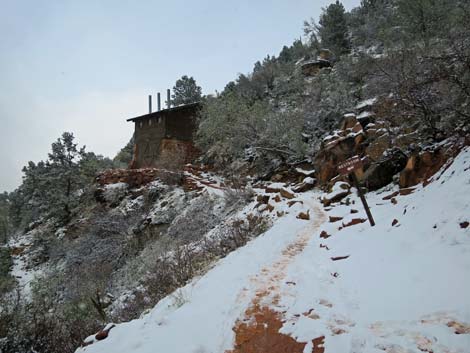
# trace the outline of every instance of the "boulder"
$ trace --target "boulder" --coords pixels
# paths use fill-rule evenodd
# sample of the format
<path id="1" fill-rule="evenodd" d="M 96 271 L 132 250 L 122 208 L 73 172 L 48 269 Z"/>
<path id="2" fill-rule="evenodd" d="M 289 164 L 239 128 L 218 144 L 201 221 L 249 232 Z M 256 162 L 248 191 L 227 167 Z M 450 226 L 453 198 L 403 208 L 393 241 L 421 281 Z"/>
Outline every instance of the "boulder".
<path id="1" fill-rule="evenodd" d="M 258 195 L 256 200 L 257 200 L 258 203 L 267 204 L 268 204 L 270 197 L 269 195 Z"/>
<path id="2" fill-rule="evenodd" d="M 104 199 L 106 203 L 113 207 L 117 206 L 124 198 L 127 194 L 129 186 L 128 184 L 121 182 L 120 182 L 113 184 L 109 184 L 105 186 L 102 194 L 102 198 Z"/>
<path id="3" fill-rule="evenodd" d="M 320 150 L 316 156 L 314 164 L 317 172 L 317 179 L 319 183 L 323 185 L 328 183 L 332 178 L 338 175 L 337 169 L 337 165 L 347 159 L 356 154 L 361 155 L 364 151 L 363 143 L 358 145 L 357 146 L 355 137 L 351 136 L 346 136 L 348 137 L 339 138 L 332 142 L 324 146 L 324 148 Z"/>
<path id="4" fill-rule="evenodd" d="M 395 148 L 388 151 L 376 162 L 372 164 L 365 172 L 361 180 L 366 187 L 370 190 L 376 190 L 387 185 L 393 181 L 393 176 L 403 170 L 406 165 L 407 156 L 400 150 Z"/>
<path id="5" fill-rule="evenodd" d="M 341 129 L 343 130 L 350 129 L 354 128 L 358 123 L 357 118 L 356 120 L 356 115 L 352 113 L 348 113 L 350 114 L 345 114 L 344 117 L 343 121 L 341 125 Z M 362 131 L 362 126 L 361 129 Z"/>
<path id="6" fill-rule="evenodd" d="M 293 193 L 284 188 L 281 188 L 280 191 L 281 196 L 288 199 L 292 199 L 296 196 Z"/>
<path id="7" fill-rule="evenodd" d="M 376 161 L 380 159 L 383 156 L 384 152 L 388 150 L 392 145 L 392 140 L 389 134 L 385 134 L 383 135 L 378 137 L 372 141 L 366 149 L 365 153 L 371 160 Z"/>
<path id="8" fill-rule="evenodd" d="M 443 149 L 439 148 L 433 151 L 424 151 L 420 153 L 416 153 L 411 156 L 410 157 L 407 162 L 405 168 L 400 175 L 400 187 L 405 188 L 417 185 L 422 182 L 425 182 L 441 168 L 451 156 L 446 154 Z"/>
<path id="9" fill-rule="evenodd" d="M 310 220 L 310 216 L 308 210 L 305 214 L 305 212 L 300 212 L 297 216 L 298 219 L 306 220 Z"/>
<path id="10" fill-rule="evenodd" d="M 330 193 L 329 193 L 323 197 L 322 202 L 325 206 L 329 206 L 331 203 L 340 201 L 345 197 L 350 194 L 350 186 L 348 183 L 344 182 L 336 182 L 333 186 Z"/>

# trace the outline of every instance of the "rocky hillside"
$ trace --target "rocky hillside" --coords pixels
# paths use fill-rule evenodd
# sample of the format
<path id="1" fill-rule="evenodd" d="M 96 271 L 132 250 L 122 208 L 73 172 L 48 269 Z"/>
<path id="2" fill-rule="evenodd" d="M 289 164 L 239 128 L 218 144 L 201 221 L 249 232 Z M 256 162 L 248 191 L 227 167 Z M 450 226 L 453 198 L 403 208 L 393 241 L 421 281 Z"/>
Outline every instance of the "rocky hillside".
<path id="1" fill-rule="evenodd" d="M 263 205 L 253 202 L 239 214 L 248 214 L 254 207 L 271 216 L 274 225 L 260 236 L 216 263 L 208 273 L 196 278 L 161 301 L 149 312 L 142 315 L 140 319 L 119 325 L 109 324 L 105 330 L 86 339 L 83 347 L 76 352 L 165 352 L 327 352 L 469 352 L 470 342 L 470 286 L 467 280 L 470 274 L 470 230 L 469 226 L 470 148 L 464 147 L 459 154 L 425 182 L 404 191 L 397 185 L 391 184 L 367 195 L 377 226 L 370 226 L 354 189 L 345 183 L 341 198 L 315 190 L 294 194 L 292 186 L 282 183 L 266 183 L 255 185 L 254 190 Z"/>

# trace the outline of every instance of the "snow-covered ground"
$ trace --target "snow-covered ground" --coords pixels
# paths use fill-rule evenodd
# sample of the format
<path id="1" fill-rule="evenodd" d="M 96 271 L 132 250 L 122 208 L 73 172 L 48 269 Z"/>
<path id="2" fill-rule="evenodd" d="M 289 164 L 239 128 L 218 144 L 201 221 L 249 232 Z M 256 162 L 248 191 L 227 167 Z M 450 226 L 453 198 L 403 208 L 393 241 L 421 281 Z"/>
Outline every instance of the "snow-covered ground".
<path id="1" fill-rule="evenodd" d="M 278 217 L 270 230 L 220 261 L 212 270 L 163 300 L 151 311 L 140 319 L 117 325 L 111 330 L 107 339 L 79 349 L 80 353 L 158 352 L 173 353 L 221 353 L 235 348 L 237 322 L 254 323 L 247 309 L 254 306 L 269 307 L 282 317 L 281 332 L 304 344 L 303 352 L 350 353 L 470 352 L 470 228 L 462 228 L 459 224 L 470 220 L 470 148 L 465 148 L 448 170 L 436 175 L 435 181 L 425 187 L 418 187 L 411 195 L 382 199 L 397 190 L 391 188 L 366 195 L 377 225 L 373 228 L 366 222 L 345 226 L 353 219 L 366 217 L 358 198 L 351 195 L 349 205 L 336 205 L 325 210 L 319 202 L 322 195 L 316 192 L 299 193 L 294 200 L 269 201 Z M 309 215 L 310 220 L 298 219 L 300 211 Z M 329 222 L 329 216 L 344 217 L 336 222 Z"/>
<path id="2" fill-rule="evenodd" d="M 12 255 L 13 264 L 10 273 L 18 283 L 18 288 L 27 300 L 31 298 L 31 283 L 35 278 L 43 273 L 42 269 L 39 266 L 35 267 L 29 265 L 29 258 L 30 254 L 29 249 L 33 243 L 33 239 L 35 235 L 35 231 L 34 230 L 22 235 L 18 235 L 10 239 L 7 245 L 10 249 L 16 250 L 16 253 Z"/>

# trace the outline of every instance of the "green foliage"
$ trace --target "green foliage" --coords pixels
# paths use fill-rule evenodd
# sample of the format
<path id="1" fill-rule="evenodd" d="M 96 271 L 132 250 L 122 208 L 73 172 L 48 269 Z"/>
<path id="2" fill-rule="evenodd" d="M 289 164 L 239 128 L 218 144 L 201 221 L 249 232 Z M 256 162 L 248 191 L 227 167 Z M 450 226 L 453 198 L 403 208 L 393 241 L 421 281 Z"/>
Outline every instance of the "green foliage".
<path id="1" fill-rule="evenodd" d="M 266 102 L 260 100 L 252 104 L 231 91 L 219 97 L 208 99 L 203 108 L 197 139 L 198 144 L 211 156 L 221 158 L 221 162 L 245 157 L 245 153 L 249 150 L 261 155 L 271 155 L 285 160 L 301 155 L 304 147 L 301 140 L 302 119 L 300 115 L 293 111 L 276 111 Z"/>
<path id="2" fill-rule="evenodd" d="M 46 162 L 41 161 L 37 163 L 30 162 L 23 169 L 24 176 L 21 186 L 10 195 L 10 217 L 15 227 L 25 228 L 32 222 L 37 221 L 42 217 L 53 217 L 60 223 L 66 223 L 70 218 L 74 209 L 79 205 L 81 195 L 90 188 L 97 173 L 102 170 L 115 167 L 113 162 L 108 158 L 85 151 L 85 147 L 79 148 L 74 141 L 73 133 L 66 132 L 52 144 L 52 150 Z"/>
<path id="3" fill-rule="evenodd" d="M 12 289 L 14 281 L 13 277 L 9 273 L 13 263 L 10 252 L 10 248 L 0 248 L 0 296 L 7 291 Z"/>
<path id="4" fill-rule="evenodd" d="M 32 282 L 32 301 L 25 301 L 21 296 L 6 298 L 0 303 L 2 308 L 0 312 L 0 336 L 4 339 L 0 340 L 0 351 L 7 353 L 20 352 L 55 353 L 73 353 L 81 344 L 84 338 L 90 334 L 97 331 L 103 324 L 94 310 L 88 298 L 82 298 L 82 301 L 64 301 L 59 294 L 60 288 L 64 284 L 65 278 L 57 274 L 46 278 L 39 278 Z"/>
<path id="5" fill-rule="evenodd" d="M 92 152 L 85 152 L 79 162 L 79 167 L 82 178 L 86 187 L 93 182 L 98 173 L 108 169 L 112 169 L 116 167 L 114 161 L 107 157 L 101 155 L 97 155 Z"/>
<path id="6" fill-rule="evenodd" d="M 10 208 L 10 198 L 8 193 L 4 192 L 3 194 L 0 194 L 0 245 L 6 243 L 11 229 Z"/>
<path id="7" fill-rule="evenodd" d="M 132 136 L 132 137 L 125 147 L 122 148 L 119 152 L 114 158 L 113 161 L 117 168 L 127 168 L 130 164 L 133 158 L 134 150 L 134 136 Z"/>
<path id="8" fill-rule="evenodd" d="M 397 0 L 397 15 L 402 28 L 410 40 L 422 40 L 427 46 L 432 38 L 435 38 L 439 35 L 448 30 L 448 25 L 452 26 L 453 21 L 452 14 L 456 4 L 456 0 L 415 0 L 413 1 Z"/>
<path id="9" fill-rule="evenodd" d="M 319 46 L 331 50 L 336 56 L 338 58 L 342 55 L 349 53 L 351 46 L 348 31 L 348 22 L 346 10 L 340 1 L 336 1 L 336 2 L 323 9 L 318 25 L 315 24 L 315 21 L 305 22 L 304 27 L 304 32 L 309 36 L 312 43 L 319 50 Z"/>
<path id="10" fill-rule="evenodd" d="M 173 88 L 173 92 L 171 100 L 172 105 L 177 106 L 197 102 L 201 100 L 202 96 L 202 90 L 200 86 L 198 86 L 194 78 L 185 75 L 176 81 L 175 85 Z"/>
<path id="11" fill-rule="evenodd" d="M 398 26 L 396 12 L 396 0 L 362 0 L 360 6 L 353 9 L 349 15 L 349 26 L 353 48 L 363 47 L 367 48 L 374 47 L 382 50 L 384 45 L 395 45 L 400 38 L 397 32 Z"/>

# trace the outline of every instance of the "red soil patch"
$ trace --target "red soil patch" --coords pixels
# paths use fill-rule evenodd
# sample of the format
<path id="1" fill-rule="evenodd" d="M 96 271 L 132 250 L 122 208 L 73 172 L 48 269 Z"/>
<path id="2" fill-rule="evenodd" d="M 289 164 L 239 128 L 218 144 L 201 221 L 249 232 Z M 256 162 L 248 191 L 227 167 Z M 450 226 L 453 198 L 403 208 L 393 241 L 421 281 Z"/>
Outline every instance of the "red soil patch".
<path id="1" fill-rule="evenodd" d="M 303 353 L 307 343 L 298 342 L 293 338 L 279 332 L 283 324 L 281 314 L 267 307 L 262 307 L 255 305 L 245 311 L 245 317 L 251 317 L 251 320 L 247 320 L 239 321 L 234 329 L 235 335 L 235 348 L 224 353 Z M 320 336 L 312 340 L 313 347 L 311 353 L 324 353 L 324 336 Z"/>
<path id="2" fill-rule="evenodd" d="M 246 321 L 239 321 L 234 329 L 235 335 L 235 348 L 225 353 L 264 353 L 268 352 L 273 353 L 303 353 L 306 343 L 300 343 L 291 337 L 280 333 L 279 332 L 283 324 L 281 314 L 267 307 L 262 307 L 255 305 L 245 312 L 245 316 L 253 319 Z"/>
<path id="3" fill-rule="evenodd" d="M 461 222 L 460 225 L 461 228 L 464 229 L 468 227 L 470 223 L 467 221 L 463 222 Z"/>
<path id="4" fill-rule="evenodd" d="M 292 337 L 279 332 L 285 321 L 283 316 L 285 312 L 280 312 L 270 308 L 271 305 L 275 307 L 279 305 L 281 298 L 280 285 L 282 280 L 289 285 L 295 285 L 294 282 L 284 280 L 289 263 L 306 247 L 311 236 L 325 218 L 317 208 L 315 220 L 311 226 L 302 231 L 294 241 L 285 247 L 280 258 L 270 266 L 262 268 L 259 274 L 251 279 L 256 284 L 258 288 L 249 308 L 245 312 L 243 318 L 237 321 L 233 329 L 235 336 L 234 348 L 225 352 L 226 353 L 303 353 L 307 343 L 298 342 Z M 324 336 L 312 340 L 313 347 L 311 353 L 324 353 Z M 296 317 L 301 316 L 297 313 Z"/>

